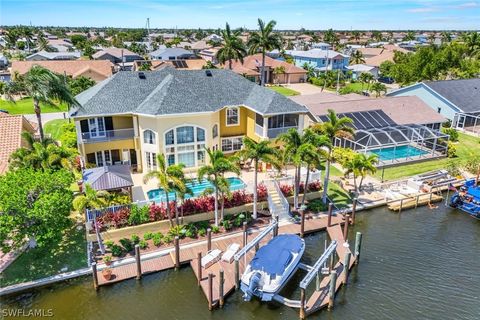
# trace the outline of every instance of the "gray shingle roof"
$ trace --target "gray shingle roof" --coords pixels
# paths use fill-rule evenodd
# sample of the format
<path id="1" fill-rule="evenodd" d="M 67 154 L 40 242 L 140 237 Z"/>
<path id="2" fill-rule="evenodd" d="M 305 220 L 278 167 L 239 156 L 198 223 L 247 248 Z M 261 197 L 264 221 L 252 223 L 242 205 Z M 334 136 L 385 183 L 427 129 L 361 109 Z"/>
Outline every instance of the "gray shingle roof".
<path id="1" fill-rule="evenodd" d="M 445 98 L 454 104 L 464 112 L 473 112 L 480 111 L 480 79 L 475 79 L 451 80 L 425 82 L 423 83 Z"/>
<path id="2" fill-rule="evenodd" d="M 226 106 L 247 106 L 259 113 L 265 115 L 288 113 L 307 113 L 307 108 L 267 88 L 262 87 L 229 70 L 210 70 L 213 76 L 207 76 L 205 70 L 180 70 L 167 67 L 157 71 L 144 72 L 146 79 L 140 79 L 137 72 L 120 72 L 83 92 L 76 97 L 81 106 L 72 116 L 81 116 L 124 113 L 131 113 L 157 115 L 208 112 L 217 111 Z"/>
<path id="3" fill-rule="evenodd" d="M 88 169 L 84 170 L 83 175 L 84 182 L 88 184 L 95 190 L 108 190 L 119 189 L 134 186 L 130 172 L 130 165 L 115 165 L 113 166 L 107 166 Z"/>

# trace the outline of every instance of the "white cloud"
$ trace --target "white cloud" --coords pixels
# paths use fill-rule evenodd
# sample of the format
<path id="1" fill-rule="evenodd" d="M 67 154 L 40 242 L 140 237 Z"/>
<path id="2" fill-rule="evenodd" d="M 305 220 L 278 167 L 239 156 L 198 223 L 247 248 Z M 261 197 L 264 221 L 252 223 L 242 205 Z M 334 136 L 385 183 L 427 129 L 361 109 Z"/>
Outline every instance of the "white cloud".
<path id="1" fill-rule="evenodd" d="M 412 13 L 425 13 L 438 11 L 438 8 L 432 7 L 422 7 L 420 8 L 416 8 L 408 9 L 407 12 Z"/>
<path id="2" fill-rule="evenodd" d="M 478 7 L 480 6 L 478 2 L 465 2 L 467 3 L 460 4 L 456 6 L 454 6 L 454 8 L 459 9 L 465 9 Z"/>

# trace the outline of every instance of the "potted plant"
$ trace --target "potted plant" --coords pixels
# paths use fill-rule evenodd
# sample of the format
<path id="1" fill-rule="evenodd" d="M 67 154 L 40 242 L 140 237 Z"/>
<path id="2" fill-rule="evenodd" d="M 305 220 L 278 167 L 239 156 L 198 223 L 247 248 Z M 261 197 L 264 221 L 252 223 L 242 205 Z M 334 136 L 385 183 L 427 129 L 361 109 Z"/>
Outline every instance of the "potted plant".
<path id="1" fill-rule="evenodd" d="M 107 266 L 110 266 L 112 263 L 112 256 L 108 255 L 104 257 L 103 260 Z"/>
<path id="2" fill-rule="evenodd" d="M 107 267 L 102 270 L 102 274 L 105 279 L 105 280 L 109 281 L 112 277 L 112 269 L 108 267 Z"/>

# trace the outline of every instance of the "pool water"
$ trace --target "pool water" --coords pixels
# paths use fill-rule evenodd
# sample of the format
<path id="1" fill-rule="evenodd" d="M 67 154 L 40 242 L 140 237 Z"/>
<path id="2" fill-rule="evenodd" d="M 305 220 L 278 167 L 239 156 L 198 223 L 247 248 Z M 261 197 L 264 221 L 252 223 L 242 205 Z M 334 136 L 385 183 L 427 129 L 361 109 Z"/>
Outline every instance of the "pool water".
<path id="1" fill-rule="evenodd" d="M 405 145 L 403 146 L 391 147 L 387 148 L 377 149 L 370 150 L 370 154 L 371 153 L 378 155 L 380 161 L 386 161 L 393 160 L 410 157 L 419 156 L 429 153 L 429 152 L 423 150 L 409 145 Z"/>
<path id="2" fill-rule="evenodd" d="M 186 198 L 193 198 L 201 196 L 208 187 L 213 189 L 213 185 L 206 178 L 201 181 L 195 180 L 186 184 L 192 191 L 194 195 L 187 195 Z M 157 202 L 165 202 L 166 200 L 165 192 L 160 188 L 158 189 L 151 190 L 147 192 L 148 199 Z M 234 177 L 227 178 L 230 187 L 230 191 L 234 191 L 243 189 L 247 186 L 240 178 Z M 175 198 L 175 192 L 170 192 L 168 196 L 170 202 Z"/>

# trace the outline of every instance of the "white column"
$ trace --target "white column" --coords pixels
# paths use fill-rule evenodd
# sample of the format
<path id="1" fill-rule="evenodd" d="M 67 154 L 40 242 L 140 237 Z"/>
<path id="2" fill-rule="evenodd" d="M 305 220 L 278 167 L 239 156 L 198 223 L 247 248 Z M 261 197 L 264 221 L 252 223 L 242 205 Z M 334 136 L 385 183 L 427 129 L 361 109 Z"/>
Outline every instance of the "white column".
<path id="1" fill-rule="evenodd" d="M 268 117 L 264 117 L 263 120 L 263 137 L 264 139 L 268 139 Z"/>
<path id="2" fill-rule="evenodd" d="M 303 132 L 304 128 L 304 121 L 305 115 L 301 114 L 299 114 L 298 130 L 300 133 Z"/>
<path id="3" fill-rule="evenodd" d="M 138 117 L 136 116 L 132 116 L 132 117 L 134 132 L 135 137 L 139 136 L 138 119 Z"/>

